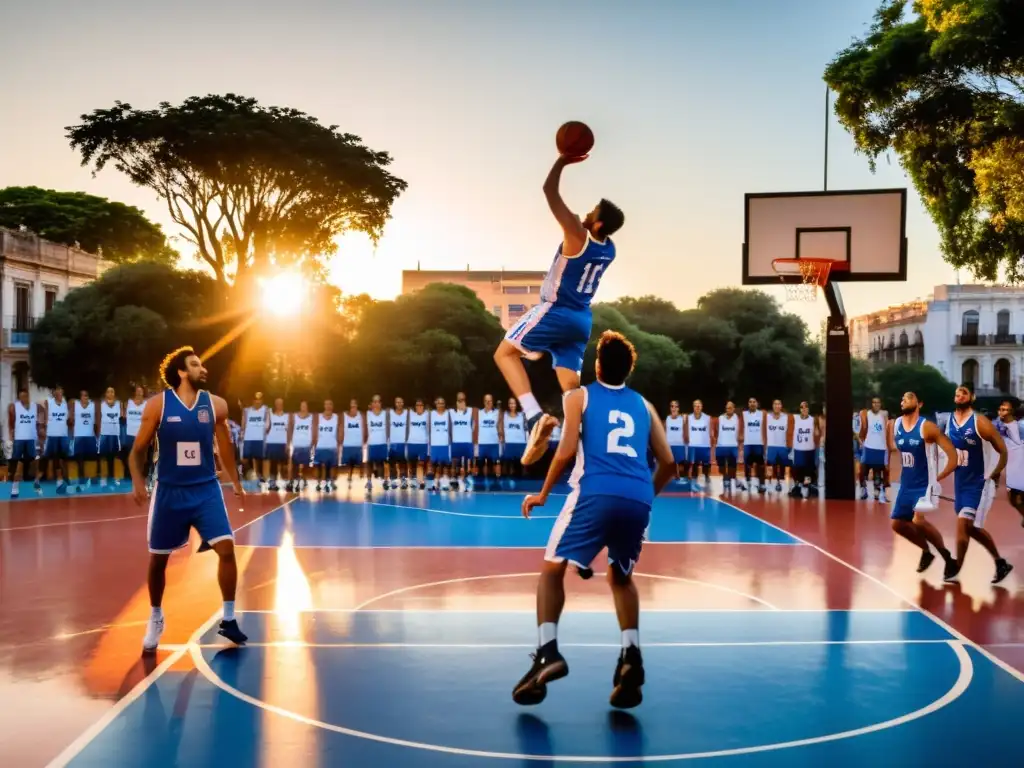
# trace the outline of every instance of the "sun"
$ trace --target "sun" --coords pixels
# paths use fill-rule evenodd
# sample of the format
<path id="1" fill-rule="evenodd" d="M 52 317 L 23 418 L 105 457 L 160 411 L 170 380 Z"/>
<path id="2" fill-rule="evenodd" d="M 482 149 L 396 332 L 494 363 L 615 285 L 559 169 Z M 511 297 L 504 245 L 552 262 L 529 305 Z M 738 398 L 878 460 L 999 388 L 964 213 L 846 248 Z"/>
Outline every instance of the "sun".
<path id="1" fill-rule="evenodd" d="M 298 314 L 302 309 L 307 290 L 306 282 L 301 276 L 295 273 L 285 272 L 272 277 L 261 280 L 260 285 L 262 304 L 269 312 L 277 316 L 293 316 Z"/>

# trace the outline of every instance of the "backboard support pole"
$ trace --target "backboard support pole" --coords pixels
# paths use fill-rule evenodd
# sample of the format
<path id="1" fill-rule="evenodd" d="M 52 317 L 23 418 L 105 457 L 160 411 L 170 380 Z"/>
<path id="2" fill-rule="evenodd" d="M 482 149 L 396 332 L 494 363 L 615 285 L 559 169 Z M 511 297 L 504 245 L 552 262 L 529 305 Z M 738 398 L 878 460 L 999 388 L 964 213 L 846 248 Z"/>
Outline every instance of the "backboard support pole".
<path id="1" fill-rule="evenodd" d="M 853 410 L 850 339 L 841 295 L 837 286 L 830 282 L 822 287 L 830 312 L 827 322 L 825 377 L 826 433 L 825 495 L 826 499 L 851 500 L 855 498 L 856 487 L 854 473 L 854 459 L 850 421 Z"/>

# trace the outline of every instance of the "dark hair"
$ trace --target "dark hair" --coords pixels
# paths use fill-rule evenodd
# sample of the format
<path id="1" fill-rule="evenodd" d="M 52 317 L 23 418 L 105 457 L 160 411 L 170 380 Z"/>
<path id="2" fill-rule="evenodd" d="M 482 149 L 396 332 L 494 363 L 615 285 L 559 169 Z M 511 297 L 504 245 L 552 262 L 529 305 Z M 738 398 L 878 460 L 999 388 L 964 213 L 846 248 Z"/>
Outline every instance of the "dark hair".
<path id="1" fill-rule="evenodd" d="M 974 385 L 969 382 L 965 382 L 960 384 L 957 388 L 961 388 L 966 389 L 973 397 L 974 393 Z"/>
<path id="2" fill-rule="evenodd" d="M 602 239 L 610 236 L 619 230 L 624 225 L 624 214 L 620 208 L 608 200 L 602 198 L 599 203 L 597 220 L 601 223 L 601 227 L 598 233 Z"/>
<path id="3" fill-rule="evenodd" d="M 181 384 L 181 379 L 179 371 L 187 369 L 187 358 L 197 355 L 191 346 L 183 346 L 173 351 L 167 355 L 161 363 L 159 371 L 160 377 L 166 386 L 173 389 L 177 388 Z"/>
<path id="4" fill-rule="evenodd" d="M 613 386 L 622 385 L 633 370 L 637 358 L 636 351 L 632 343 L 623 335 L 617 332 L 608 330 L 604 332 L 599 339 L 597 347 L 598 379 L 603 383 Z"/>
<path id="5" fill-rule="evenodd" d="M 1004 399 L 1000 401 L 999 405 L 1001 406 L 1005 404 L 1009 406 L 1011 410 L 1012 410 L 1016 409 L 1012 401 L 1008 399 Z"/>
<path id="6" fill-rule="evenodd" d="M 28 394 L 29 392 L 28 388 L 23 387 L 18 389 L 18 393 L 19 397 L 22 393 Z"/>

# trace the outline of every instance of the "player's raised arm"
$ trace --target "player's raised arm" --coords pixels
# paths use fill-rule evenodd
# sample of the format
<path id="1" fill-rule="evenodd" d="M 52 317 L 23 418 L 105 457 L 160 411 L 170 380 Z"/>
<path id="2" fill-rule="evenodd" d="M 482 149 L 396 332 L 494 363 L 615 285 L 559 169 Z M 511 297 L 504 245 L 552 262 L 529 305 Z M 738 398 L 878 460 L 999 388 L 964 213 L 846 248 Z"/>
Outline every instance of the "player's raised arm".
<path id="1" fill-rule="evenodd" d="M 225 399 L 211 394 L 210 397 L 213 405 L 215 416 L 215 436 L 219 453 L 224 470 L 230 480 L 237 495 L 243 495 L 242 487 L 237 470 L 237 463 L 227 422 L 228 416 L 228 407 Z"/>
<path id="2" fill-rule="evenodd" d="M 657 462 L 657 469 L 653 477 L 654 491 L 655 495 L 659 494 L 663 489 L 676 475 L 677 467 L 670 447 L 667 441 L 667 436 L 664 428 L 653 405 L 645 401 L 651 417 L 650 446 Z"/>
<path id="3" fill-rule="evenodd" d="M 587 241 L 587 232 L 578 216 L 570 210 L 561 197 L 559 188 L 562 170 L 568 165 L 584 159 L 559 156 L 552 167 L 543 185 L 543 190 L 550 209 L 563 230 L 563 243 L 562 252 L 563 256 L 570 257 L 580 253 Z"/>
<path id="4" fill-rule="evenodd" d="M 997 481 L 1006 465 L 1008 458 L 1008 454 L 1006 446 L 999 432 L 988 418 L 980 414 L 976 414 L 976 422 L 979 435 L 990 443 L 999 452 L 999 459 L 995 467 L 990 475 L 990 479 Z"/>

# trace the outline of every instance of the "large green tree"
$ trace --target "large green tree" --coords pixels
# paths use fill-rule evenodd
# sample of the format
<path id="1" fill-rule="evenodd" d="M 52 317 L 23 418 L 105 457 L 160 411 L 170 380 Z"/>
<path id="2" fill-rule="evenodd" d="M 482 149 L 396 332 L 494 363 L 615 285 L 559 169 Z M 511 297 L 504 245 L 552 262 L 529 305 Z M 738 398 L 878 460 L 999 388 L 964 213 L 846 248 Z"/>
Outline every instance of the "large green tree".
<path id="1" fill-rule="evenodd" d="M 891 414 L 901 413 L 900 402 L 904 393 L 913 390 L 923 402 L 923 410 L 926 414 L 951 410 L 956 384 L 949 381 L 936 369 L 930 366 L 919 364 L 897 364 L 888 366 L 879 372 L 877 385 L 878 389 L 877 394 L 882 399 L 883 407 Z"/>
<path id="2" fill-rule="evenodd" d="M 140 209 L 118 202 L 80 192 L 65 192 L 34 187 L 7 187 L 0 190 L 0 226 L 11 228 L 25 227 L 45 239 L 70 246 L 77 244 L 86 251 L 96 253 L 101 250 L 104 258 L 122 265 L 145 260 L 173 264 L 179 255 L 170 247 L 160 226 L 148 220 Z"/>
<path id="3" fill-rule="evenodd" d="M 913 181 L 940 232 L 944 256 L 953 266 L 969 268 L 978 278 L 997 279 L 1001 267 L 1014 282 L 1024 277 L 1021 258 L 1024 253 L 1024 2 L 1012 0 L 884 0 L 867 35 L 842 50 L 825 71 L 825 81 L 837 93 L 836 113 L 872 164 L 882 154 L 893 150 Z"/>
<path id="4" fill-rule="evenodd" d="M 375 240 L 381 235 L 394 201 L 407 184 L 387 171 L 390 155 L 367 148 L 358 137 L 321 124 L 315 118 L 292 108 L 260 106 L 255 99 L 229 94 L 187 98 L 180 106 L 162 102 L 157 109 L 141 110 L 122 103 L 81 116 L 82 123 L 67 128 L 70 144 L 81 153 L 82 163 L 97 172 L 110 164 L 140 186 L 152 189 L 166 205 L 170 216 L 223 286 L 274 265 L 300 265 L 322 275 L 323 259 L 336 251 L 335 237 L 347 231 L 364 232 Z"/>

